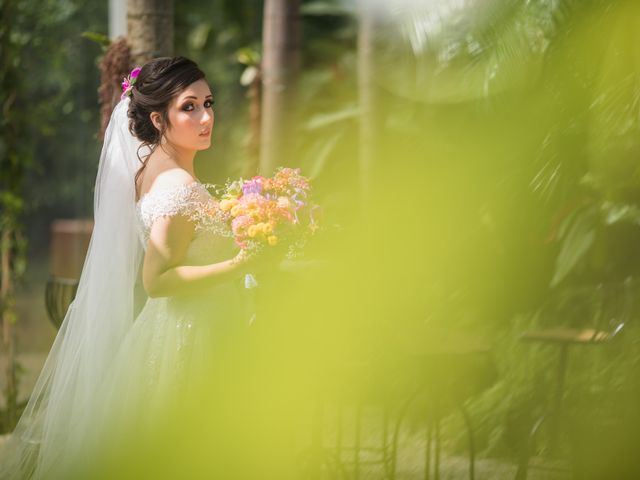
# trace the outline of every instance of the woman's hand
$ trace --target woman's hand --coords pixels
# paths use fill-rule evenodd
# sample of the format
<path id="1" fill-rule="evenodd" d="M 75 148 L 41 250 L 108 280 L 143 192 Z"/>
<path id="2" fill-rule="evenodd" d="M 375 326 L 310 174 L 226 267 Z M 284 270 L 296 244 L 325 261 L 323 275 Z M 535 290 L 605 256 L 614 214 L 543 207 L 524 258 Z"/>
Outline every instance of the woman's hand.
<path id="1" fill-rule="evenodd" d="M 270 271 L 276 269 L 285 257 L 287 251 L 286 247 L 275 246 L 277 247 L 266 247 L 258 253 L 253 254 L 243 249 L 234 257 L 233 262 L 241 267 L 244 271 L 256 273 L 257 272 Z"/>
<path id="2" fill-rule="evenodd" d="M 246 265 L 252 260 L 252 256 L 247 250 L 243 249 L 241 249 L 236 256 L 232 259 L 232 263 L 235 265 L 242 266 Z"/>

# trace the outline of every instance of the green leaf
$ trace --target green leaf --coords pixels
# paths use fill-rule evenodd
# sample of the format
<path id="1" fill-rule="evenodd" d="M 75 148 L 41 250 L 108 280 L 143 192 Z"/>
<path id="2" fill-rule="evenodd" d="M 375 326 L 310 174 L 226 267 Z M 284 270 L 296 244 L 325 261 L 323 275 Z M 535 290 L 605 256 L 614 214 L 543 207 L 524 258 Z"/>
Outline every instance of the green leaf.
<path id="1" fill-rule="evenodd" d="M 337 111 L 315 115 L 309 120 L 305 126 L 307 130 L 313 130 L 356 118 L 360 115 L 360 109 L 356 106 L 350 106 Z"/>
<path id="2" fill-rule="evenodd" d="M 0 192 L 0 204 L 7 210 L 11 210 L 15 212 L 21 211 L 24 205 L 23 199 L 13 193 L 8 191 L 3 191 L 5 192 Z"/>
<path id="3" fill-rule="evenodd" d="M 238 50 L 236 54 L 236 57 L 239 63 L 249 66 L 255 66 L 260 64 L 261 60 L 261 56 L 259 51 L 255 49 L 249 47 L 245 47 Z"/>
<path id="4" fill-rule="evenodd" d="M 248 66 L 243 72 L 240 79 L 240 84 L 245 87 L 251 85 L 257 77 L 259 70 L 254 66 Z"/>
<path id="5" fill-rule="evenodd" d="M 566 228 L 566 234 L 559 254 L 556 260 L 555 272 L 552 280 L 550 286 L 555 287 L 572 271 L 589 250 L 593 244 L 595 239 L 597 217 L 595 208 L 591 207 L 590 208 L 566 219 L 567 225 L 563 225 L 562 231 Z"/>
<path id="6" fill-rule="evenodd" d="M 194 28 L 188 38 L 189 46 L 195 50 L 199 51 L 203 49 L 208 41 L 209 35 L 212 29 L 212 25 L 207 22 L 200 24 Z"/>
<path id="7" fill-rule="evenodd" d="M 103 47 L 107 47 L 111 44 L 111 40 L 107 35 L 96 32 L 85 31 L 81 35 L 82 37 L 94 42 L 98 44 Z"/>
<path id="8" fill-rule="evenodd" d="M 352 15 L 356 12 L 344 5 L 330 3 L 330 2 L 318 1 L 304 4 L 301 8 L 301 14 L 308 16 L 339 16 Z"/>
<path id="9" fill-rule="evenodd" d="M 308 158 L 309 160 L 309 165 L 304 165 L 306 166 L 305 170 L 309 172 L 308 176 L 311 180 L 315 180 L 322 172 L 330 155 L 334 150 L 339 141 L 343 136 L 343 130 L 328 139 L 323 139 L 317 142 Z"/>
<path id="10" fill-rule="evenodd" d="M 640 225 L 640 209 L 637 205 L 620 203 L 604 202 L 601 208 L 605 216 L 605 223 L 608 225 L 624 222 L 637 225 Z"/>

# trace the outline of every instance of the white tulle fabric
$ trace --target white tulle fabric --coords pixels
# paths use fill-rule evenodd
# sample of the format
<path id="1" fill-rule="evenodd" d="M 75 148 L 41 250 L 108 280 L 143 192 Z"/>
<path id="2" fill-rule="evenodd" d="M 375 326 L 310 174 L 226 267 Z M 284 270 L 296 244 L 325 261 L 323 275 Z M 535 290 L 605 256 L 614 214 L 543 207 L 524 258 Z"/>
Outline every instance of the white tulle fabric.
<path id="1" fill-rule="evenodd" d="M 95 395 L 119 347 L 132 325 L 134 317 L 134 288 L 143 253 L 135 204 L 134 176 L 139 164 L 137 153 L 140 143 L 128 130 L 127 110 L 129 101 L 128 96 L 115 107 L 106 132 L 100 158 L 94 197 L 94 228 L 75 299 L 69 308 L 25 410 L 15 430 L 0 452 L 0 479 L 35 479 L 52 478 L 54 470 L 68 453 L 76 450 L 84 442 L 91 420 L 91 411 Z"/>

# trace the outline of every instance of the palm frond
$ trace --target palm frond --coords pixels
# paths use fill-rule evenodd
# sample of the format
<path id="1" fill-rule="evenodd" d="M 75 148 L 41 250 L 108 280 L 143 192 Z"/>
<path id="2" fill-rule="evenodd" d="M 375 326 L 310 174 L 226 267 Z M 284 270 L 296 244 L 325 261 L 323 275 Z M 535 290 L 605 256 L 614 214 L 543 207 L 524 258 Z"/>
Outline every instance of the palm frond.
<path id="1" fill-rule="evenodd" d="M 541 60 L 559 32 L 568 27 L 579 5 L 578 0 L 498 0 L 488 1 L 467 0 L 463 1 L 401 2 L 394 2 L 384 18 L 376 40 L 382 51 L 383 62 L 379 66 L 379 73 L 387 85 L 406 92 L 411 87 L 410 95 L 419 100 L 456 102 L 483 98 L 527 84 L 538 76 Z"/>

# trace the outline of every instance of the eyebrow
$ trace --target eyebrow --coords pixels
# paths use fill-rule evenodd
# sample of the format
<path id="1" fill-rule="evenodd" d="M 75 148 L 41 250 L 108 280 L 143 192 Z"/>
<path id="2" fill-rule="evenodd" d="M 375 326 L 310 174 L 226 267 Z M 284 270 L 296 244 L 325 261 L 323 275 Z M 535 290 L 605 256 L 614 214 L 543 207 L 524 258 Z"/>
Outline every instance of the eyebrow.
<path id="1" fill-rule="evenodd" d="M 188 96 L 184 98 L 184 100 L 189 99 L 196 99 L 197 101 L 198 97 L 194 96 Z M 205 99 L 208 98 L 212 97 L 212 94 L 209 94 L 205 96 Z"/>

